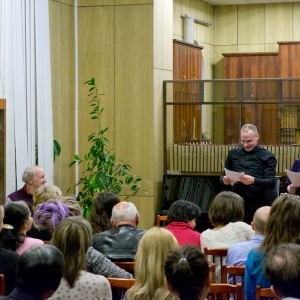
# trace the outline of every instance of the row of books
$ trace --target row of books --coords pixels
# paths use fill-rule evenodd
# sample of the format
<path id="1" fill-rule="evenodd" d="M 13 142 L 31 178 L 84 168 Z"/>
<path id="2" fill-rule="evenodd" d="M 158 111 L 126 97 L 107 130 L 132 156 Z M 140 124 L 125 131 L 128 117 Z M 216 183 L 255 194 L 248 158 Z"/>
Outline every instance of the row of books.
<path id="1" fill-rule="evenodd" d="M 171 144 L 169 147 L 169 159 L 168 170 L 172 171 L 176 171 L 196 173 L 223 173 L 225 162 L 229 149 L 230 150 L 238 146 L 236 145 L 222 145 L 180 144 Z M 281 174 L 285 173 L 285 169 L 290 169 L 294 161 L 299 158 L 300 150 L 297 145 L 267 145 L 261 146 L 272 152 L 275 156 L 277 160 L 276 174 Z"/>
<path id="2" fill-rule="evenodd" d="M 299 126 L 299 110 L 298 106 L 290 106 L 292 107 L 285 108 L 281 110 L 281 128 L 298 128 Z"/>
<path id="3" fill-rule="evenodd" d="M 281 143 L 286 145 L 295 144 L 296 142 L 296 131 L 295 129 L 291 129 L 283 128 L 282 130 L 281 128 L 280 135 Z"/>

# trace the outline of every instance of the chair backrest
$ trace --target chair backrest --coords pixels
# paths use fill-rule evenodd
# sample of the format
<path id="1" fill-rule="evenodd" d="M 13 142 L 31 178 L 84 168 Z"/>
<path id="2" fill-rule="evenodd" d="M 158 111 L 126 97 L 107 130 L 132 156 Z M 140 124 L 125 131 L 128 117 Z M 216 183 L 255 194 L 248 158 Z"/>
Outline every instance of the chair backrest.
<path id="1" fill-rule="evenodd" d="M 131 279 L 115 278 L 110 277 L 108 278 L 107 278 L 111 286 L 113 297 L 114 300 L 120 300 L 124 299 L 124 294 L 125 296 L 126 291 L 134 285 L 136 280 L 135 279 Z"/>
<path id="2" fill-rule="evenodd" d="M 5 295 L 6 293 L 5 281 L 5 277 L 4 274 L 0 274 L 0 295 Z"/>
<path id="3" fill-rule="evenodd" d="M 168 218 L 168 216 L 166 215 L 157 215 L 156 220 L 157 227 L 164 227 L 166 226 L 166 222 Z"/>
<path id="4" fill-rule="evenodd" d="M 262 296 L 263 297 L 273 298 L 277 298 L 277 297 L 273 292 L 271 288 L 261 288 L 260 286 L 256 286 L 256 300 L 260 300 Z"/>
<path id="5" fill-rule="evenodd" d="M 222 275 L 223 269 L 221 267 L 221 266 L 226 264 L 225 261 L 227 255 L 228 249 L 229 248 L 209 248 L 205 247 L 204 250 L 204 254 L 207 258 L 210 263 L 215 263 L 216 265 L 216 274 L 216 282 L 220 283 L 222 278 L 222 276 L 228 276 L 223 274 Z M 213 257 L 212 258 L 211 260 L 209 256 Z M 221 271 L 221 275 L 220 273 Z"/>
<path id="6" fill-rule="evenodd" d="M 220 258 L 221 264 L 222 265 L 226 264 L 225 263 L 225 259 L 227 255 L 228 249 L 229 248 L 209 248 L 205 247 L 204 250 L 204 255 L 206 256 L 211 255 L 213 257 L 213 261 L 211 262 L 215 263 L 215 258 L 218 257 Z"/>
<path id="7" fill-rule="evenodd" d="M 211 263 L 209 266 L 209 270 L 210 282 L 212 283 L 216 283 L 216 267 L 215 263 Z"/>
<path id="8" fill-rule="evenodd" d="M 243 286 L 244 276 L 244 275 L 246 267 L 244 266 L 230 266 L 222 265 L 222 269 L 221 273 L 222 275 L 221 282 L 224 283 L 228 283 L 233 284 L 242 283 Z M 231 275 L 232 281 L 228 282 L 228 275 Z"/>
<path id="9" fill-rule="evenodd" d="M 207 300 L 226 300 L 230 299 L 239 300 L 243 300 L 243 289 L 241 284 L 232 285 L 230 284 L 217 284 L 211 283 L 210 286 L 210 291 L 207 297 Z"/>
<path id="10" fill-rule="evenodd" d="M 110 283 L 111 287 L 119 288 L 128 289 L 132 287 L 136 281 L 136 279 L 132 279 L 116 278 L 109 277 L 107 278 Z"/>

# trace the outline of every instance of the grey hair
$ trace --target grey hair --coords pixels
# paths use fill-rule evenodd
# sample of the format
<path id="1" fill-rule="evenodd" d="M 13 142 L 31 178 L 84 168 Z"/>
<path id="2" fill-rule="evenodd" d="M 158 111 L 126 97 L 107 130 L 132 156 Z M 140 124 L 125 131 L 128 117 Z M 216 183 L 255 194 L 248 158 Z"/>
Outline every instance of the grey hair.
<path id="1" fill-rule="evenodd" d="M 136 216 L 138 213 L 136 206 L 131 202 L 120 202 L 113 207 L 112 214 L 112 220 L 116 223 L 122 221 L 129 221 L 127 220 L 134 221 L 136 218 Z M 116 208 L 116 206 L 118 206 L 123 203 L 127 205 L 125 205 L 120 209 Z"/>
<path id="2" fill-rule="evenodd" d="M 246 124 L 242 126 L 241 131 L 243 132 L 247 132 L 251 131 L 255 133 L 256 134 L 258 134 L 258 131 L 256 126 L 252 124 Z"/>
<path id="3" fill-rule="evenodd" d="M 29 179 L 29 178 L 33 178 L 34 177 L 37 170 L 38 169 L 40 169 L 40 167 L 36 165 L 32 165 L 34 166 L 30 166 L 25 169 L 22 175 L 22 181 L 25 183 L 27 183 Z"/>

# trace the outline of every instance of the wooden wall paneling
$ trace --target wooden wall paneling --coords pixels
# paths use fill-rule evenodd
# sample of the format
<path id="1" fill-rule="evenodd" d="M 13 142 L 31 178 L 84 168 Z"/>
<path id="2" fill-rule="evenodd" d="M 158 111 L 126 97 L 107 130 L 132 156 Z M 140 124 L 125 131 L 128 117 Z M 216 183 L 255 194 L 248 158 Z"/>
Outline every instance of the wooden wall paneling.
<path id="1" fill-rule="evenodd" d="M 179 79 L 195 79 L 193 80 L 201 79 L 202 63 L 202 56 L 201 52 L 202 48 L 194 45 L 184 43 L 180 41 L 174 40 L 173 47 L 173 76 L 174 80 Z M 174 117 L 173 121 L 174 143 L 196 142 L 201 140 L 201 107 L 192 105 L 179 105 L 174 107 Z M 174 93 L 178 96 L 174 99 L 179 102 L 189 102 L 198 101 L 202 92 L 199 84 L 195 83 L 178 83 L 174 88 Z"/>
<path id="2" fill-rule="evenodd" d="M 74 185 L 75 179 L 75 168 L 69 168 L 69 164 L 73 159 L 75 152 L 75 80 L 76 82 L 75 73 L 75 48 L 74 42 L 75 38 L 74 17 L 74 6 L 66 5 L 62 5 L 61 9 L 61 22 L 62 26 L 61 31 L 61 46 L 62 44 L 61 63 L 62 72 L 61 76 L 62 92 L 60 101 L 61 113 L 61 128 L 58 129 L 62 131 L 60 143 L 63 150 L 62 158 L 58 157 L 57 160 L 62 160 L 61 179 L 61 186 L 63 193 L 67 194 L 67 190 Z"/>
<path id="3" fill-rule="evenodd" d="M 94 76 L 98 89 L 98 93 L 105 94 L 101 96 L 101 105 L 104 109 L 101 118 L 101 128 L 109 127 L 106 135 L 111 149 L 115 149 L 115 121 L 114 112 L 115 108 L 114 93 L 114 24 L 115 20 L 114 15 L 114 6 L 96 6 L 92 7 L 78 7 L 78 61 L 78 106 L 79 104 L 78 119 L 79 155 L 84 155 L 89 150 L 90 146 L 87 139 L 89 135 L 97 131 L 97 121 L 91 120 L 88 94 L 89 86 L 83 84 Z M 79 170 L 79 176 L 81 177 L 85 167 L 80 165 Z"/>
<path id="4" fill-rule="evenodd" d="M 250 5 L 238 5 L 237 10 L 238 8 L 238 19 L 237 23 L 238 33 L 238 41 L 239 45 L 244 46 L 249 50 L 249 46 L 256 45 L 260 45 L 264 43 L 265 37 L 265 12 L 263 8 L 262 10 L 263 5 L 259 4 L 252 4 Z M 238 51 L 241 52 L 243 51 Z"/>
<path id="5" fill-rule="evenodd" d="M 148 197 L 153 197 L 154 182 L 153 178 L 154 158 L 153 150 L 154 128 L 153 123 L 155 119 L 153 109 L 153 74 L 154 70 L 153 61 L 153 5 L 132 5 L 116 6 L 115 11 L 116 20 L 115 23 L 115 39 L 116 43 L 115 54 L 115 99 L 116 107 L 115 111 L 116 123 L 116 150 L 119 157 L 130 161 L 133 168 L 134 174 L 140 175 L 143 179 L 151 181 L 147 186 Z M 130 191 L 125 190 L 126 195 L 132 195 Z"/>
<path id="6" fill-rule="evenodd" d="M 75 73 L 74 22 L 74 6 L 68 5 L 64 2 L 49 1 L 50 15 L 50 38 L 51 56 L 52 80 L 53 138 L 60 143 L 62 150 L 61 155 L 56 158 L 54 165 L 54 184 L 60 187 L 60 188 L 65 195 L 68 189 L 74 185 L 75 181 L 75 170 L 68 167 L 69 163 L 72 161 L 75 150 Z"/>

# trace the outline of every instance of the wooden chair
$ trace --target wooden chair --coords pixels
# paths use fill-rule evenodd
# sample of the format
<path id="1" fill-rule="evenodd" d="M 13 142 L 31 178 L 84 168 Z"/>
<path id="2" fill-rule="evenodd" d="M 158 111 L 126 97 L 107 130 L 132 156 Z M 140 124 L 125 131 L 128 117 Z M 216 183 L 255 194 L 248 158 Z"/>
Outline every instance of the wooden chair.
<path id="1" fill-rule="evenodd" d="M 212 283 L 216 283 L 216 267 L 214 263 L 211 263 L 209 266 L 209 270 L 210 282 Z"/>
<path id="2" fill-rule="evenodd" d="M 229 283 L 236 285 L 234 284 L 241 283 L 243 286 L 244 276 L 244 275 L 246 267 L 244 266 L 230 266 L 222 265 L 222 269 L 221 273 L 222 275 L 221 282 L 224 283 L 228 283 L 228 275 L 232 275 L 232 282 Z"/>
<path id="3" fill-rule="evenodd" d="M 256 300 L 260 300 L 262 296 L 263 297 L 267 297 L 273 299 L 277 299 L 277 297 L 273 292 L 271 288 L 261 288 L 260 286 L 256 286 Z"/>
<path id="4" fill-rule="evenodd" d="M 120 300 L 124 299 L 124 296 L 127 290 L 133 286 L 136 280 L 135 279 L 131 279 L 115 278 L 110 277 L 108 278 L 107 278 L 110 284 L 112 289 L 113 299 L 116 300 Z"/>
<path id="5" fill-rule="evenodd" d="M 226 255 L 227 257 L 228 248 L 209 248 L 205 247 L 204 250 L 204 254 L 207 258 L 208 255 L 211 255 L 213 260 L 212 262 L 215 263 L 215 258 L 218 257 L 220 258 L 221 264 L 222 265 L 226 264 L 225 261 Z"/>
<path id="6" fill-rule="evenodd" d="M 242 285 L 240 284 L 235 285 L 227 284 L 221 284 L 223 283 L 217 284 L 211 283 L 210 286 L 210 291 L 208 295 L 207 296 L 207 300 L 227 300 L 231 298 L 229 297 L 233 297 L 230 299 L 239 300 L 243 300 L 243 294 Z"/>
<path id="7" fill-rule="evenodd" d="M 0 294 L 1 296 L 6 294 L 5 280 L 5 276 L 4 274 L 0 274 Z"/>
<path id="8" fill-rule="evenodd" d="M 156 219 L 157 223 L 157 227 L 164 227 L 166 226 L 166 222 L 168 218 L 168 216 L 166 215 L 157 215 Z"/>
<path id="9" fill-rule="evenodd" d="M 212 248 L 208 249 L 206 246 L 204 249 L 204 254 L 210 263 L 214 263 L 217 265 L 221 265 L 219 266 L 225 265 L 225 260 L 227 255 L 228 249 L 229 248 Z M 222 276 L 228 276 L 223 274 L 222 275 L 222 270 L 220 266 L 221 272 L 221 274 L 216 274 L 216 280 L 219 282 L 221 282 Z M 212 260 L 210 260 L 209 256 L 213 257 L 212 258 Z"/>

